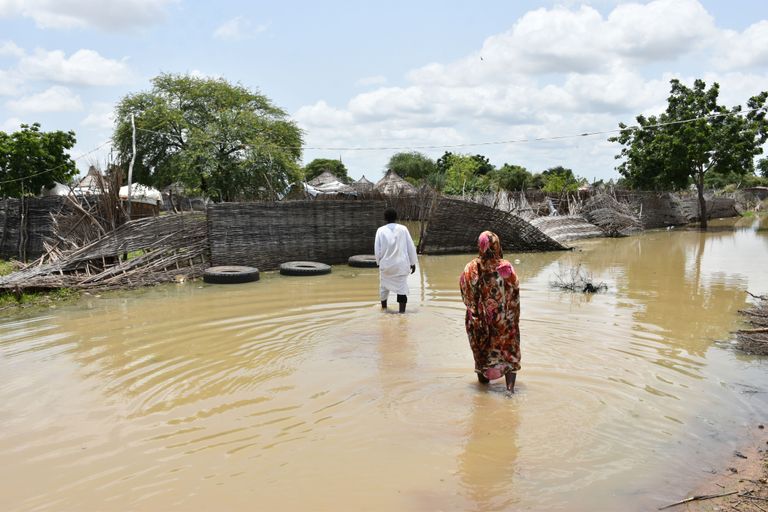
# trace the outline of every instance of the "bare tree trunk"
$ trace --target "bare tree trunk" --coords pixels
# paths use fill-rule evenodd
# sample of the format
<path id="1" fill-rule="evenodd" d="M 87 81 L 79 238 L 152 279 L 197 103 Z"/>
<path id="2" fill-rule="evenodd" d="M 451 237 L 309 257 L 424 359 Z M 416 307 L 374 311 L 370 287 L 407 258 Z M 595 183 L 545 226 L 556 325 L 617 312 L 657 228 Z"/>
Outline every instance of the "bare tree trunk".
<path id="1" fill-rule="evenodd" d="M 704 173 L 700 171 L 697 175 L 696 184 L 698 195 L 699 206 L 700 224 L 701 229 L 707 229 L 707 219 L 706 202 L 704 196 Z"/>

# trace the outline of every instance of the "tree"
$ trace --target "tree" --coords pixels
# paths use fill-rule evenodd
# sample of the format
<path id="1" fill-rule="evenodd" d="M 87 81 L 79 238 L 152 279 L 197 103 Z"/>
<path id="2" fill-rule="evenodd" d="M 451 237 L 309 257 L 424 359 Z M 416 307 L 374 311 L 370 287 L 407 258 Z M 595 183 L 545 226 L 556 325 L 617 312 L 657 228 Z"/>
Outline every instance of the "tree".
<path id="1" fill-rule="evenodd" d="M 768 178 L 768 158 L 763 158 L 758 161 L 757 165 L 757 169 L 762 177 L 764 178 Z"/>
<path id="2" fill-rule="evenodd" d="M 444 174 L 444 191 L 448 194 L 458 195 L 467 192 L 487 192 L 490 188 L 490 182 L 488 177 L 480 174 L 483 169 L 483 162 L 475 156 L 449 153 L 451 152 L 447 152 L 437 161 L 438 173 Z"/>
<path id="3" fill-rule="evenodd" d="M 340 160 L 330 159 L 314 159 L 304 167 L 304 178 L 307 182 L 326 171 L 327 171 L 335 175 L 338 179 L 344 183 L 349 183 L 352 181 L 345 166 Z"/>
<path id="4" fill-rule="evenodd" d="M 543 183 L 542 190 L 547 193 L 560 195 L 569 192 L 573 192 L 577 190 L 581 184 L 581 180 L 577 179 L 575 175 L 571 169 L 560 166 L 556 166 L 546 170 L 541 173 Z"/>
<path id="5" fill-rule="evenodd" d="M 531 173 L 527 171 L 524 167 L 516 165 L 512 165 L 505 163 L 501 168 L 491 173 L 491 181 L 497 190 L 516 191 L 523 191 L 531 185 L 533 177 Z"/>
<path id="6" fill-rule="evenodd" d="M 198 78 L 187 75 L 162 74 L 152 79 L 152 90 L 128 95 L 116 106 L 117 121 L 113 139 L 122 163 L 131 159 L 131 115 L 135 116 L 137 147 L 134 181 L 160 186 L 179 181 L 192 189 L 198 189 L 216 200 L 228 201 L 275 196 L 301 175 L 299 161 L 301 155 L 302 133 L 284 111 L 276 106 L 265 96 L 239 85 L 233 85 L 222 79 Z"/>
<path id="7" fill-rule="evenodd" d="M 392 170 L 405 179 L 415 184 L 421 183 L 430 175 L 437 171 L 437 166 L 435 161 L 426 156 L 421 153 L 415 152 L 400 152 L 391 156 L 386 168 Z"/>
<path id="8" fill-rule="evenodd" d="M 7 197 L 20 197 L 26 194 L 37 194 L 43 186 L 52 186 L 54 182 L 65 182 L 78 173 L 76 167 L 68 152 L 74 145 L 76 140 L 74 131 L 41 132 L 38 122 L 31 125 L 21 124 L 20 130 L 10 134 L 0 131 L 0 195 Z"/>
<path id="9" fill-rule="evenodd" d="M 768 138 L 765 103 L 768 92 L 763 92 L 749 99 L 747 112 L 743 113 L 741 106 L 727 108 L 718 104 L 719 86 L 716 82 L 708 90 L 704 81 L 697 79 L 691 89 L 673 78 L 667 109 L 660 116 L 637 116 L 638 128 L 629 128 L 622 123 L 620 135 L 608 139 L 624 146 L 616 158 L 625 160 L 616 168 L 634 188 L 686 187 L 691 180 L 695 184 L 698 194 L 701 228 L 707 228 L 706 203 L 704 197 L 705 179 L 709 173 L 745 175 L 754 173 L 756 156 L 763 152 L 761 147 Z"/>

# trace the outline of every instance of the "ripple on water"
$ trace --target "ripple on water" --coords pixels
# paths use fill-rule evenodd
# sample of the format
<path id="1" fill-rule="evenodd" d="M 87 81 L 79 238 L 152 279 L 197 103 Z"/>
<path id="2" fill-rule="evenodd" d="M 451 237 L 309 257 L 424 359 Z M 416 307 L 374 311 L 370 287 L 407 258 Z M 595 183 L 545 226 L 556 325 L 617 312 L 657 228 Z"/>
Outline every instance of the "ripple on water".
<path id="1" fill-rule="evenodd" d="M 651 478 L 668 466 L 682 474 L 690 471 L 679 447 L 693 440 L 715 448 L 722 438 L 707 438 L 731 418 L 739 418 L 749 397 L 720 382 L 742 363 L 723 359 L 699 340 L 698 320 L 715 325 L 717 305 L 734 303 L 728 286 L 744 286 L 744 280 L 722 276 L 689 286 L 691 255 L 708 253 L 680 251 L 668 261 L 684 270 L 660 277 L 647 267 L 638 240 L 593 242 L 583 253 L 521 257 L 523 366 L 514 396 L 507 396 L 502 380 L 487 386 L 477 384 L 463 323 L 464 307 L 455 281 L 468 256 L 424 258 L 409 282 L 412 291 L 406 316 L 379 311 L 376 271 L 358 272 L 336 266 L 333 275 L 294 280 L 265 272 L 261 282 L 229 287 L 188 284 L 90 301 L 88 311 L 72 307 L 39 317 L 0 324 L 0 461 L 15 469 L 7 476 L 7 499 L 15 508 L 52 510 L 84 508 L 209 509 L 226 502 L 233 509 L 247 508 L 258 490 L 258 503 L 266 506 L 331 508 L 342 480 L 347 506 L 382 510 L 565 509 L 576 499 L 594 509 L 616 509 L 621 491 L 641 497 L 660 483 Z M 547 281 L 559 258 L 580 258 L 611 281 L 611 292 L 592 297 L 552 292 Z M 677 292 L 700 301 L 685 309 L 681 323 L 669 310 Z M 24 482 L 41 482 L 41 492 L 26 494 Z M 610 258 L 594 249 L 612 243 Z M 761 391 L 766 383 L 749 381 Z"/>

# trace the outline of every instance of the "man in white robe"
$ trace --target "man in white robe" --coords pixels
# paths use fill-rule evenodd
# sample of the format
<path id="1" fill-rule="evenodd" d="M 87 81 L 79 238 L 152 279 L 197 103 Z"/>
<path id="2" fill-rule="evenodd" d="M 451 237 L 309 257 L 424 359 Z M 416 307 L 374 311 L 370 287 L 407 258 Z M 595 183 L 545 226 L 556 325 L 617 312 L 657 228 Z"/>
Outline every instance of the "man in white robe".
<path id="1" fill-rule="evenodd" d="M 381 306 L 386 309 L 390 292 L 394 292 L 397 296 L 400 314 L 405 312 L 408 292 L 407 278 L 409 274 L 415 272 L 415 267 L 417 260 L 416 248 L 408 230 L 405 226 L 396 223 L 398 213 L 392 208 L 387 208 L 384 213 L 387 224 L 377 230 L 375 241 L 375 256 L 380 272 L 380 292 Z"/>

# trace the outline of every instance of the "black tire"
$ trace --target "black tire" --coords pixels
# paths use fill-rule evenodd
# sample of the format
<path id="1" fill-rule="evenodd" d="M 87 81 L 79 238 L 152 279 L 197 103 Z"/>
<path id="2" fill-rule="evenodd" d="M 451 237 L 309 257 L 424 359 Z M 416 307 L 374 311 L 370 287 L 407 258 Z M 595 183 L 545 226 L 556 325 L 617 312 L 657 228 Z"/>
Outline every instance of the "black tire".
<path id="1" fill-rule="evenodd" d="M 366 268 L 377 268 L 378 266 L 374 255 L 354 255 L 348 258 L 348 265 L 353 267 Z"/>
<path id="2" fill-rule="evenodd" d="M 259 270 L 253 267 L 245 266 L 216 266 L 208 268 L 204 271 L 203 278 L 204 282 L 214 284 L 234 284 L 258 281 L 260 277 Z"/>
<path id="3" fill-rule="evenodd" d="M 329 265 L 317 262 L 305 261 L 291 261 L 280 264 L 280 272 L 282 275 L 295 276 L 304 276 L 319 275 L 331 273 L 331 268 Z"/>

